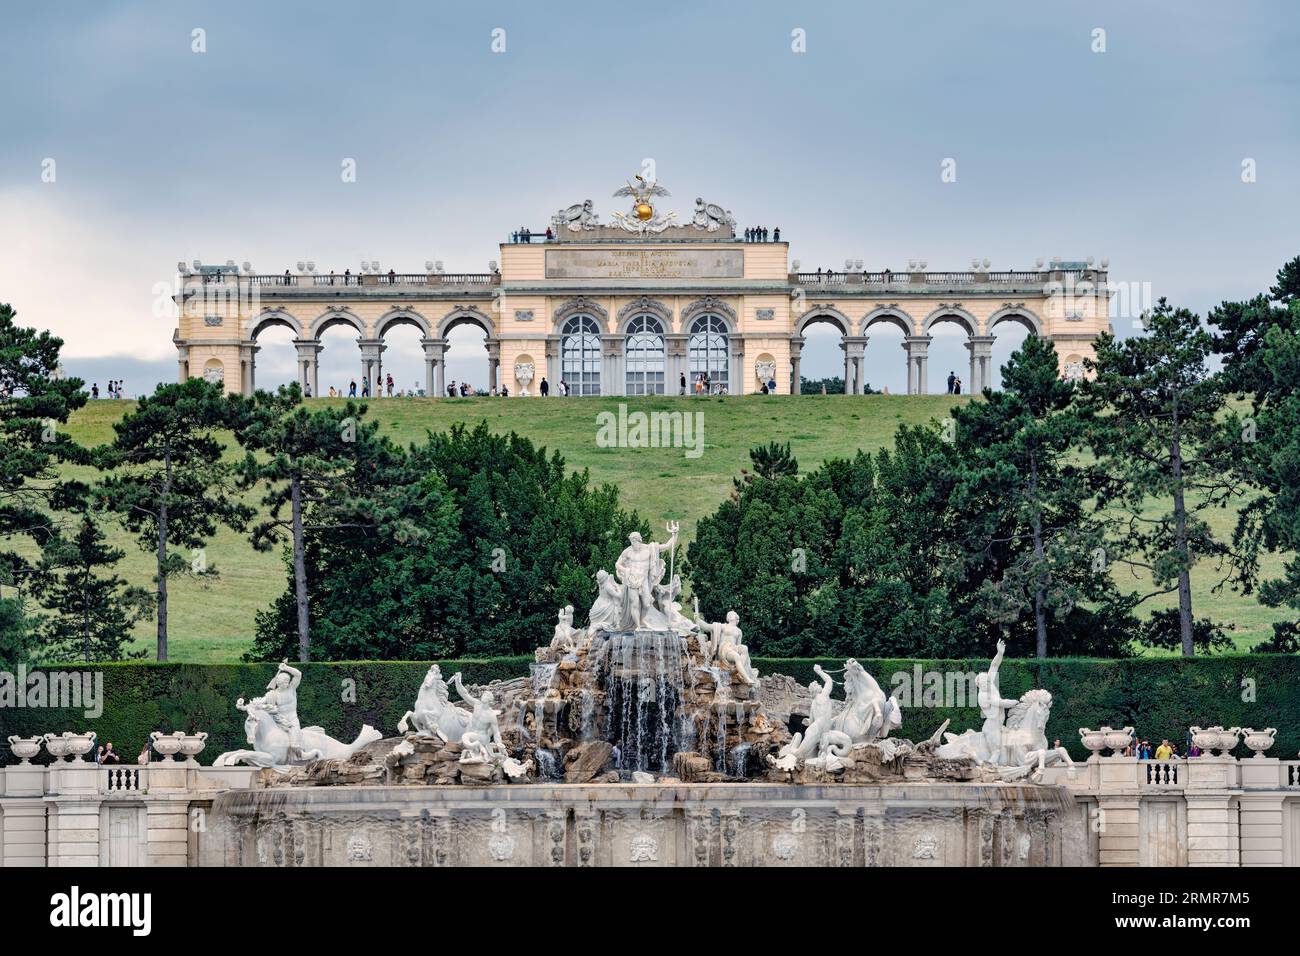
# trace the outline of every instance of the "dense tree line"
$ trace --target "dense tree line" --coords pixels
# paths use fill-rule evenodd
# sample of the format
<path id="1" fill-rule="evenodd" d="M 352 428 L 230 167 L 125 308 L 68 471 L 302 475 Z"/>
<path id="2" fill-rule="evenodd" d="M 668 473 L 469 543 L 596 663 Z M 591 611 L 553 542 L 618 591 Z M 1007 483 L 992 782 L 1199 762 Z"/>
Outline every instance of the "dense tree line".
<path id="1" fill-rule="evenodd" d="M 1185 656 L 1229 643 L 1219 628 L 1192 607 L 1191 568 L 1216 567 L 1216 586 L 1252 591 L 1269 607 L 1300 607 L 1300 256 L 1280 269 L 1274 288 L 1246 302 L 1225 302 L 1202 320 L 1161 300 L 1129 339 L 1101 335 L 1085 381 L 1063 381 L 1052 342 L 1031 336 L 1002 369 L 1003 387 L 925 427 L 900 426 L 891 447 L 830 461 L 803 475 L 788 446 L 759 446 L 728 500 L 700 523 L 685 564 L 707 618 L 739 608 L 752 651 L 765 656 L 969 656 L 1003 635 L 1015 654 L 1125 656 L 1141 645 L 1179 649 Z M 81 381 L 60 375 L 58 338 L 19 326 L 12 308 L 0 305 L 0 592 L 0 664 L 36 659 L 112 660 L 128 657 L 133 626 L 154 617 L 157 659 L 167 659 L 169 582 L 178 575 L 217 575 L 204 548 L 220 525 L 248 534 L 252 546 L 284 553 L 287 589 L 257 620 L 252 659 L 428 659 L 527 653 L 564 604 L 589 604 L 595 570 L 611 567 L 631 530 L 650 530 L 610 486 L 596 486 L 520 436 L 458 426 L 405 448 L 382 436 L 361 403 L 320 409 L 305 405 L 296 385 L 244 399 L 199 379 L 160 386 L 116 424 L 112 443 L 84 449 L 60 429 L 86 399 Z M 133 587 L 112 571 L 124 553 L 105 542 L 108 521 L 128 529 L 155 564 L 153 589 Z M 1263 650 L 1300 652 L 1300 624 L 1280 623 Z M 1226 541 L 1213 535 L 1205 514 L 1213 508 L 1235 508 L 1237 525 Z M 1260 580 L 1259 557 L 1268 550 L 1289 556 L 1280 577 Z M 67 479 L 65 465 L 94 466 L 97 481 Z M 1140 615 L 1142 604 L 1167 594 L 1177 607 Z"/>
<path id="2" fill-rule="evenodd" d="M 1300 286 L 1299 257 L 1284 266 L 1270 292 L 1245 303 L 1225 303 L 1202 320 L 1162 299 L 1144 318 L 1142 333 L 1123 340 L 1103 334 L 1082 383 L 1063 381 L 1052 342 L 1030 337 L 1003 369 L 1003 390 L 952 410 L 950 418 L 927 427 L 899 427 L 892 448 L 830 461 L 802 478 L 787 446 L 754 449 L 752 471 L 736 481 L 732 497 L 701 523 L 688 555 L 693 582 L 709 616 L 744 607 L 746 634 L 754 653 L 775 656 L 899 655 L 970 656 L 1002 634 L 1015 654 L 1124 656 L 1142 645 L 1192 653 L 1231 644 L 1217 624 L 1194 613 L 1190 571 L 1199 562 L 1219 572 L 1215 586 L 1257 591 L 1264 604 L 1300 610 Z M 1240 515 L 1232 540 L 1217 539 L 1204 517 L 1209 509 L 1231 507 Z M 1300 651 L 1300 625 L 1288 621 L 1258 650 Z M 1281 578 L 1258 582 L 1258 557 L 1265 550 L 1291 554 Z M 1176 595 L 1177 606 L 1138 617 L 1139 606 L 1163 595 Z M 1208 359 L 1221 354 L 1223 371 L 1211 373 Z M 1145 589 L 1118 586 L 1117 581 L 1151 582 Z M 1251 413 L 1243 417 L 1238 404 L 1249 398 Z"/>

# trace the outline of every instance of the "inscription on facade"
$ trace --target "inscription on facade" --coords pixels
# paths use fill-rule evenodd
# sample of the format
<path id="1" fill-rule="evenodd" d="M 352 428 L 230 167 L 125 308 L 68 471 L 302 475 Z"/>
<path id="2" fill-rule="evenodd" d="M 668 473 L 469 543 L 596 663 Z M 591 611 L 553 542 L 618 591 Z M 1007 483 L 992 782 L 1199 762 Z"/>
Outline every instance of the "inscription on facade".
<path id="1" fill-rule="evenodd" d="M 743 249 L 712 250 L 698 249 L 665 250 L 637 249 L 546 249 L 545 271 L 547 279 L 606 278 L 623 279 L 742 278 L 744 273 Z"/>

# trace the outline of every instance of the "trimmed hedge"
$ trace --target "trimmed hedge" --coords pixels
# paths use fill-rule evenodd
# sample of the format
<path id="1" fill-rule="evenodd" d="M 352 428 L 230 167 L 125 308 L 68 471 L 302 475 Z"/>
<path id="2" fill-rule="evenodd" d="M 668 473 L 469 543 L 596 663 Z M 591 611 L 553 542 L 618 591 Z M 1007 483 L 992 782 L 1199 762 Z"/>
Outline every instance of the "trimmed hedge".
<path id="1" fill-rule="evenodd" d="M 1002 695 L 1013 698 L 1034 687 L 1045 687 L 1054 697 L 1048 739 L 1059 737 L 1077 759 L 1087 756 L 1078 739 L 1078 727 L 1131 726 L 1154 741 L 1166 736 L 1183 747 L 1189 725 L 1276 727 L 1280 733 L 1269 755 L 1290 759 L 1300 747 L 1300 656 L 1252 654 L 1188 659 L 1178 658 L 1005 660 L 1000 674 Z M 98 719 L 87 719 L 81 711 L 0 707 L 0 761 L 11 762 L 3 752 L 6 736 L 93 729 L 127 759 L 133 759 L 151 730 L 207 730 L 210 735 L 204 761 L 224 751 L 244 747 L 243 716 L 232 707 L 236 698 L 260 695 L 276 670 L 274 664 L 212 665 L 134 662 L 54 669 L 103 672 L 104 712 Z M 411 705 L 430 662 L 363 662 L 307 663 L 299 693 L 299 712 L 305 725 L 320 725 L 338 739 L 351 740 L 367 722 L 388 736 L 396 734 L 396 722 Z M 927 738 L 945 718 L 955 731 L 979 726 L 980 716 L 976 707 L 905 707 L 900 737 Z M 861 662 L 888 692 L 897 673 L 912 675 L 917 664 L 926 672 L 978 672 L 988 667 L 988 660 L 895 660 L 862 658 Z M 461 670 L 467 683 L 480 684 L 527 674 L 530 656 L 440 661 L 445 676 Z M 843 668 L 842 660 L 754 658 L 761 674 L 783 673 L 803 683 L 816 679 L 811 667 L 818 663 L 833 673 Z"/>

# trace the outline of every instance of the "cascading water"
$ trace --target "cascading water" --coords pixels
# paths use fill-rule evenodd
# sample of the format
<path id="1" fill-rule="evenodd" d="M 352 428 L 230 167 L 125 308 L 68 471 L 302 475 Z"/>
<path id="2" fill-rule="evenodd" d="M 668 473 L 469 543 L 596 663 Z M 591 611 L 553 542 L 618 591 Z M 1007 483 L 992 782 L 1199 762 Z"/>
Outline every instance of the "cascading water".
<path id="1" fill-rule="evenodd" d="M 608 701 L 608 740 L 616 746 L 618 755 L 617 767 L 621 772 L 642 771 L 661 772 L 670 769 L 673 756 L 682 746 L 687 721 L 684 680 L 684 638 L 672 632 L 639 631 L 632 633 L 611 634 L 602 649 L 601 681 Z"/>

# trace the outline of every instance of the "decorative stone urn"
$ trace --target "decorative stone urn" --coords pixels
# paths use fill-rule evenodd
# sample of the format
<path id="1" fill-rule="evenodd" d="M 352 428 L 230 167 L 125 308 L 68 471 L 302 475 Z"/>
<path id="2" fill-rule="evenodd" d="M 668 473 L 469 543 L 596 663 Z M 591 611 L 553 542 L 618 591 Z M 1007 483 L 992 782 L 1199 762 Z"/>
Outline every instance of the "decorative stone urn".
<path id="1" fill-rule="evenodd" d="M 1219 748 L 1220 735 L 1223 731 L 1222 725 L 1203 729 L 1197 726 L 1193 726 L 1189 728 L 1193 744 L 1204 753 L 1209 753 Z"/>
<path id="2" fill-rule="evenodd" d="M 69 760 L 79 762 L 85 762 L 85 755 L 89 753 L 94 749 L 97 736 L 97 732 L 91 731 L 79 734 L 67 732 L 63 735 L 67 743 L 67 752 Z"/>
<path id="3" fill-rule="evenodd" d="M 1105 736 L 1106 745 L 1111 751 L 1113 756 L 1118 756 L 1131 744 L 1134 733 L 1134 728 L 1130 726 L 1117 729 L 1106 726 L 1102 726 L 1101 731 Z"/>
<path id="4" fill-rule="evenodd" d="M 1222 755 L 1229 755 L 1237 746 L 1240 742 L 1241 738 L 1241 728 L 1237 727 L 1233 727 L 1222 731 L 1219 735 L 1219 744 L 1218 748 L 1222 753 Z"/>
<path id="5" fill-rule="evenodd" d="M 1242 731 L 1245 745 L 1254 752 L 1254 757 L 1264 757 L 1264 752 L 1273 746 L 1277 728 L 1266 728 L 1258 731 L 1252 728 L 1247 728 Z"/>
<path id="6" fill-rule="evenodd" d="M 1097 754 L 1107 747 L 1105 730 L 1094 730 L 1086 728 L 1079 728 L 1079 733 L 1083 746 L 1093 754 Z"/>
<path id="7" fill-rule="evenodd" d="M 25 738 L 14 735 L 7 738 L 13 755 L 20 759 L 20 765 L 30 765 L 31 758 L 38 754 L 44 738 L 40 736 Z"/>
<path id="8" fill-rule="evenodd" d="M 68 757 L 68 744 L 66 736 L 62 736 L 51 733 L 44 736 L 46 748 L 51 757 L 55 758 L 55 762 L 67 761 Z"/>
<path id="9" fill-rule="evenodd" d="M 178 731 L 166 735 L 159 731 L 150 733 L 153 749 L 162 756 L 160 762 L 167 763 L 175 762 L 174 755 L 180 751 L 182 742 L 185 736 L 183 732 Z"/>
<path id="10" fill-rule="evenodd" d="M 179 752 L 186 758 L 185 763 L 188 766 L 198 767 L 196 756 L 204 750 L 208 732 L 199 732 L 194 734 L 188 734 L 181 737 Z"/>

